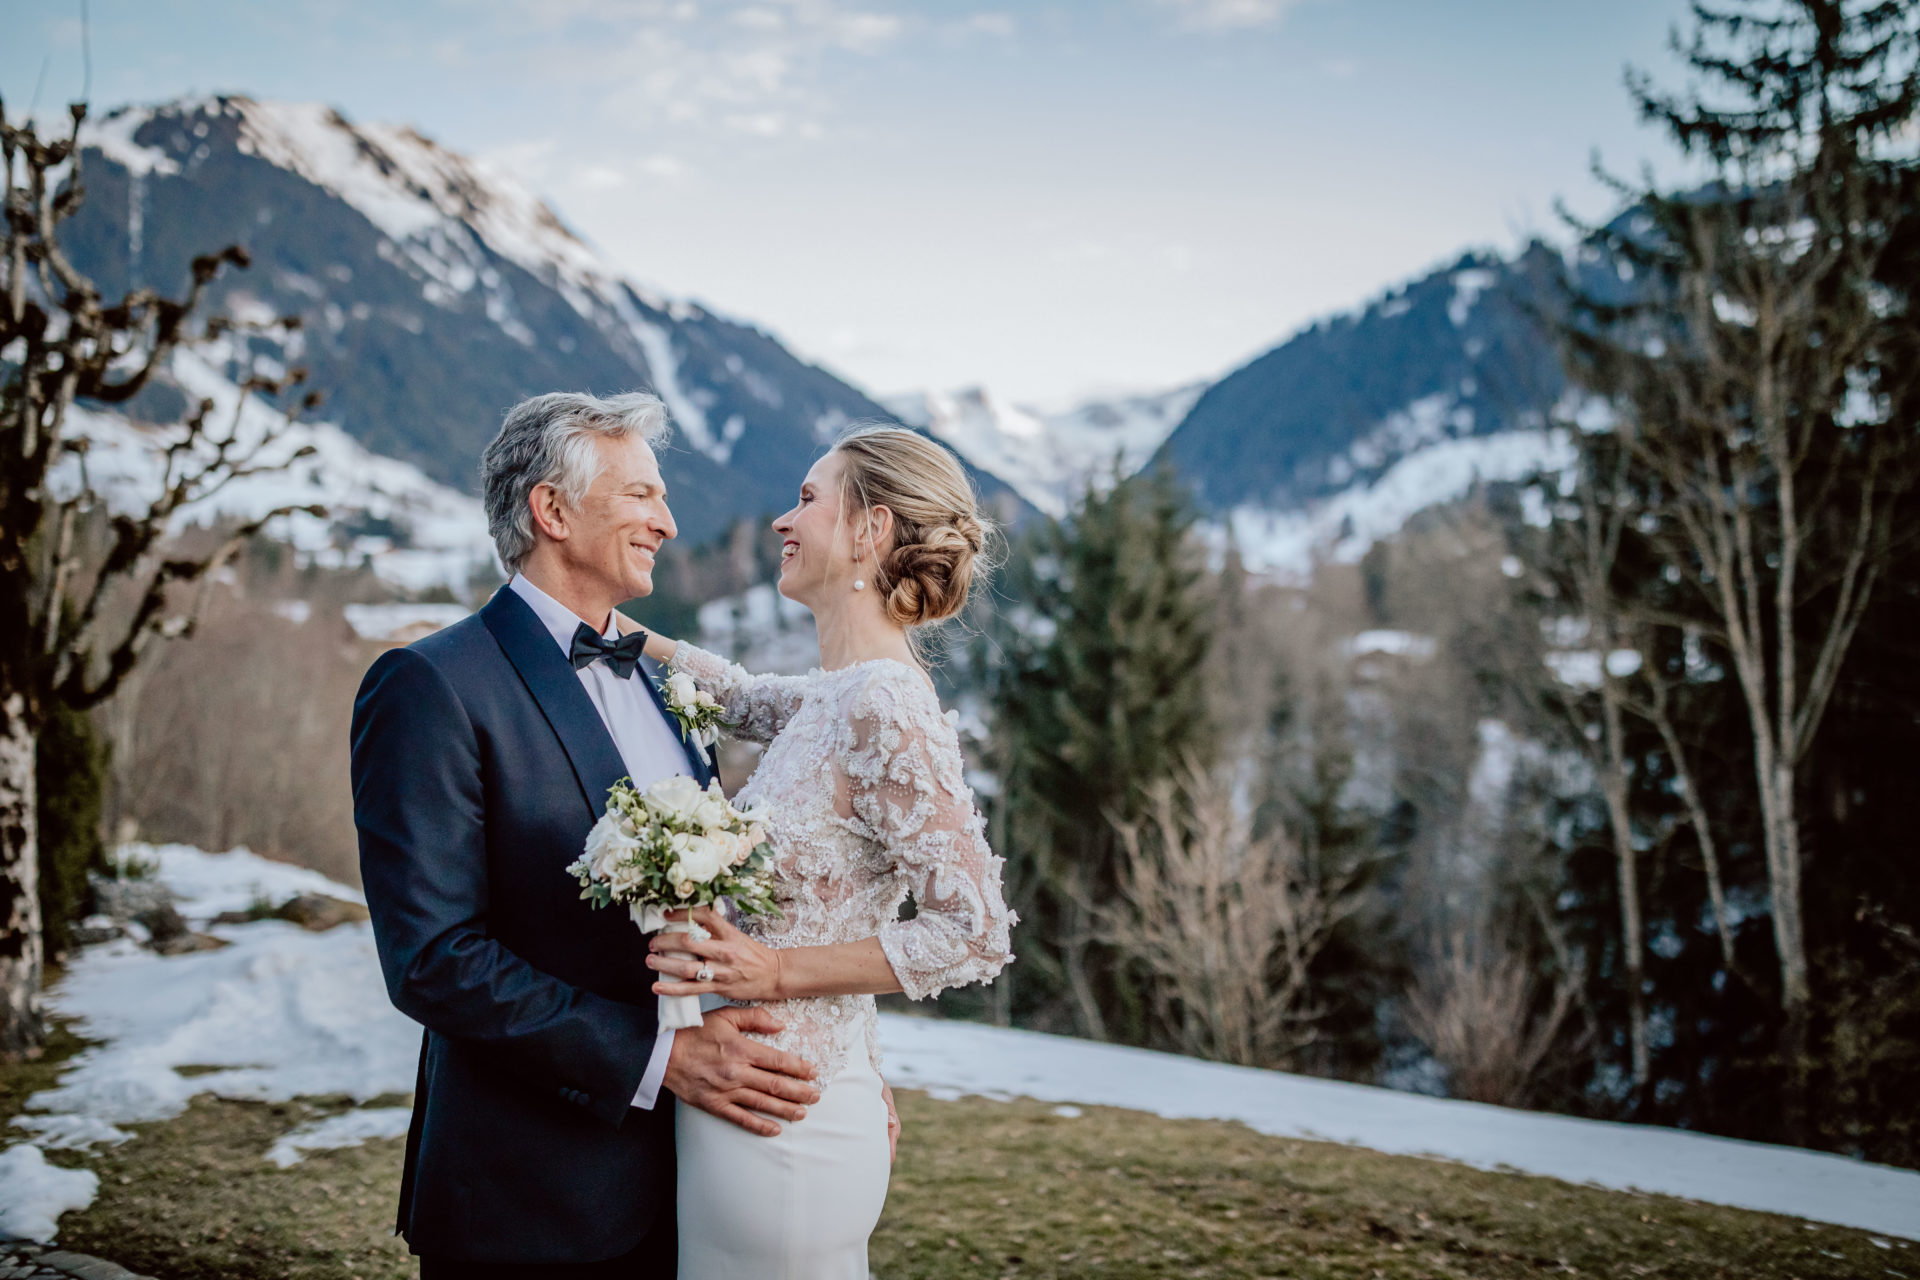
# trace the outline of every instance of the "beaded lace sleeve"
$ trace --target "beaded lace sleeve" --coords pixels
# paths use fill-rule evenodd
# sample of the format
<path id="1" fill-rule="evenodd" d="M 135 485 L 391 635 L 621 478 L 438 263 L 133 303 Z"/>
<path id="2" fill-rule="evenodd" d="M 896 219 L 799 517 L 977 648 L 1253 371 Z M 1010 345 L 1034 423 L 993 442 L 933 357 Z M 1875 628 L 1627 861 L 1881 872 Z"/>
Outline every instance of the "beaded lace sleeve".
<path id="1" fill-rule="evenodd" d="M 964 774 L 957 736 L 931 692 L 910 669 L 890 666 L 855 696 L 846 724 L 844 767 L 854 827 L 881 846 L 916 901 L 917 916 L 883 924 L 879 936 L 883 951 L 908 997 L 919 1000 L 947 987 L 991 980 L 1011 959 L 1010 929 L 1016 918 L 1004 902 L 1001 880 L 1002 859 L 991 853 Z"/>
<path id="2" fill-rule="evenodd" d="M 803 703 L 808 682 L 807 676 L 755 675 L 715 654 L 681 640 L 668 664 L 669 672 L 684 672 L 721 704 L 729 736 L 762 744 L 770 742 Z"/>

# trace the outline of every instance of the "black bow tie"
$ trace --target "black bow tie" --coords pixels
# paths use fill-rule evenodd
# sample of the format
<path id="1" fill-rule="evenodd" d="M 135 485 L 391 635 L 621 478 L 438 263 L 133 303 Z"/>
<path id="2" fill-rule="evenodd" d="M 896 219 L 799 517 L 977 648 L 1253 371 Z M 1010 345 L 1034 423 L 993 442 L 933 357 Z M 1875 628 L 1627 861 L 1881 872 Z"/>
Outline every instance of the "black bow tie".
<path id="1" fill-rule="evenodd" d="M 634 673 L 648 634 L 643 631 L 636 631 L 615 641 L 609 642 L 583 622 L 575 632 L 569 654 L 570 662 L 574 669 L 580 670 L 597 660 L 604 659 L 615 676 L 627 679 Z"/>

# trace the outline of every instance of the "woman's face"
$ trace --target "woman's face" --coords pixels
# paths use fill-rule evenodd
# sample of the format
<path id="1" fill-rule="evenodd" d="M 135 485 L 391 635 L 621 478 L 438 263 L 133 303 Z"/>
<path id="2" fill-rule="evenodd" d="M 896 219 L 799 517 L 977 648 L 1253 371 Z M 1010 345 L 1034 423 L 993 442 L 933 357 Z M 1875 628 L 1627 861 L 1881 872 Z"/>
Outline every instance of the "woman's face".
<path id="1" fill-rule="evenodd" d="M 831 451 L 813 464 L 803 481 L 797 505 L 772 523 L 783 539 L 778 588 L 783 596 L 813 608 L 836 592 L 849 592 L 856 577 L 870 580 L 874 569 L 870 546 L 856 562 L 855 530 L 858 523 L 854 513 L 843 509 L 842 486 L 843 458 Z"/>

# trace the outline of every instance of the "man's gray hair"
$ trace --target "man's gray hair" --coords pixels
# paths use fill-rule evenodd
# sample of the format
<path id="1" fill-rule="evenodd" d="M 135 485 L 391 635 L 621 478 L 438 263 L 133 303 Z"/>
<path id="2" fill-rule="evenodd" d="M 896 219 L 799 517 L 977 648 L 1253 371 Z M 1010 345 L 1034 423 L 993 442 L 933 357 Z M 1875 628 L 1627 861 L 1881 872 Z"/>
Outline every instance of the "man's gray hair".
<path id="1" fill-rule="evenodd" d="M 666 408 L 656 395 L 637 392 L 602 398 L 580 393 L 551 393 L 524 400 L 507 412 L 501 429 L 482 455 L 481 475 L 488 526 L 500 559 L 510 573 L 520 571 L 535 545 L 535 530 L 529 504 L 533 489 L 543 483 L 553 485 L 567 506 L 577 509 L 602 469 L 594 438 L 637 436 L 652 446 L 664 442 L 670 430 Z"/>

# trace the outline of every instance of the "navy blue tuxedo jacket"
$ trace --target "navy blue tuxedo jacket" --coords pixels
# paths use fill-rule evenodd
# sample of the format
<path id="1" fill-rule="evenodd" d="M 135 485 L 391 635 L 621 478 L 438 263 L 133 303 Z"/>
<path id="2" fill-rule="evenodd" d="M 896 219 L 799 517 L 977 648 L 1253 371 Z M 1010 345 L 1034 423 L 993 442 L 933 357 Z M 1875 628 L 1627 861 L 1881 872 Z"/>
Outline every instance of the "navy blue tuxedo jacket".
<path id="1" fill-rule="evenodd" d="M 559 646 L 526 603 L 503 587 L 478 614 L 375 661 L 363 681 L 352 716 L 351 767 L 362 874 L 385 981 L 396 1008 L 426 1027 L 400 1197 L 398 1226 L 416 1253 L 483 1262 L 584 1262 L 619 1256 L 639 1244 L 661 1212 L 673 1213 L 673 1114 L 670 1094 L 649 1111 L 629 1106 L 655 1045 L 657 1025 L 644 939 L 623 909 L 592 910 L 566 872 L 625 768 L 608 732 Z M 702 753 L 689 743 L 687 771 L 704 783 L 711 775 Z M 634 678 L 652 680 L 658 669 L 644 662 Z"/>

